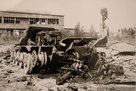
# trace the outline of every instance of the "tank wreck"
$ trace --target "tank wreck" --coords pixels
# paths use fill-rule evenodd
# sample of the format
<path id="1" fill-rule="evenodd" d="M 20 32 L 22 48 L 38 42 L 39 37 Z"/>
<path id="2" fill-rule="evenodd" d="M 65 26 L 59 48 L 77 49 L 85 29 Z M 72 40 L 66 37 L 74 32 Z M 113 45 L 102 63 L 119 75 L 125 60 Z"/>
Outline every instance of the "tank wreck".
<path id="1" fill-rule="evenodd" d="M 62 38 L 62 32 L 58 31 L 53 28 L 42 27 L 30 26 L 25 32 L 25 33 L 24 37 L 22 37 L 19 43 L 15 45 L 13 49 L 10 52 L 10 60 L 11 60 L 13 64 L 17 65 L 21 68 L 23 68 L 23 69 L 26 74 L 32 74 L 39 70 L 43 68 L 48 71 L 54 72 L 59 72 L 64 73 L 59 75 L 56 79 L 56 84 L 60 85 L 64 83 L 68 79 L 74 76 L 79 75 L 81 76 L 88 75 L 88 77 L 92 79 L 96 77 L 100 77 L 98 78 L 103 80 L 104 76 L 112 76 L 112 74 L 116 74 L 120 75 L 124 74 L 124 70 L 122 66 L 110 64 L 110 61 L 113 61 L 113 59 L 109 61 L 109 58 L 106 57 L 106 54 L 105 49 L 106 51 L 107 36 L 97 39 L 98 38 L 86 37 L 70 37 Z"/>

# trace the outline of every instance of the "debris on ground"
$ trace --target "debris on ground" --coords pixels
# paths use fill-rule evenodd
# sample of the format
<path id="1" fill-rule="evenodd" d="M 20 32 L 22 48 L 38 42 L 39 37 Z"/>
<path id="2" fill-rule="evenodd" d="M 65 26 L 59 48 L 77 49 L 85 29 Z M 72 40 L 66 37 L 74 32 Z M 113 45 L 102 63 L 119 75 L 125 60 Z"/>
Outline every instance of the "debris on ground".
<path id="1" fill-rule="evenodd" d="M 22 69 L 18 68 L 14 65 L 14 66 L 9 63 L 5 63 L 9 60 L 1 60 L 0 69 L 0 89 L 7 90 L 11 89 L 11 91 L 19 91 L 17 90 L 23 91 L 23 90 L 27 91 L 31 90 L 29 91 L 66 91 L 96 91 L 96 90 L 101 91 L 106 91 L 102 89 L 117 90 L 119 90 L 122 88 L 126 89 L 128 87 L 130 91 L 136 91 L 133 89 L 136 89 L 135 86 L 136 81 L 134 80 L 136 76 L 136 61 L 135 50 L 133 49 L 129 50 L 127 49 L 132 48 L 130 44 L 130 46 L 123 43 L 118 43 L 120 42 L 113 44 L 105 51 L 108 51 L 110 53 L 110 57 L 105 58 L 107 59 L 104 63 L 100 68 L 100 72 L 96 69 L 90 71 L 92 72 L 89 71 L 91 75 L 90 75 L 86 73 L 83 77 L 80 73 L 80 75 L 76 75 L 72 74 L 71 78 L 66 80 L 66 83 L 63 83 L 63 85 L 56 85 L 56 82 L 55 77 L 59 76 L 58 75 L 46 74 L 46 72 L 42 71 L 41 74 L 36 75 L 34 74 L 29 75 L 24 75 Z M 64 68 L 63 71 L 64 69 L 68 71 L 64 72 L 65 73 L 67 73 L 64 75 L 69 75 L 71 71 L 69 71 L 74 69 Z M 118 48 L 120 44 L 121 46 L 122 47 Z M 96 70 L 97 70 L 97 72 L 95 71 Z M 68 73 L 65 72 L 70 72 Z M 113 85 L 114 83 L 114 87 Z M 117 87 L 116 85 L 117 83 Z M 95 90 L 94 89 L 95 86 Z"/>

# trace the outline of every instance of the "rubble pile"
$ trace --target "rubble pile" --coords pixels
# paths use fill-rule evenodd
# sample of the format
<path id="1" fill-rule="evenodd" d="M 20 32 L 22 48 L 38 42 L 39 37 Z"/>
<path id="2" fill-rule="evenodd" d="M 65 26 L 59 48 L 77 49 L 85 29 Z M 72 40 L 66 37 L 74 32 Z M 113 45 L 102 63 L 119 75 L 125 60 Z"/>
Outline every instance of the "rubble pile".
<path id="1" fill-rule="evenodd" d="M 13 47 L 13 45 L 9 45 L 3 46 L 5 45 L 0 45 L 0 57 L 3 58 L 9 55 L 10 53 L 10 51 Z"/>
<path id="2" fill-rule="evenodd" d="M 0 45 L 0 53 L 3 52 L 3 53 L 11 49 L 11 47 L 12 49 L 14 45 Z"/>
<path id="3" fill-rule="evenodd" d="M 121 42 L 114 44 L 109 47 L 109 48 L 111 51 L 112 58 L 115 60 L 111 63 L 121 65 L 125 68 L 131 69 L 129 70 L 135 72 L 136 72 L 136 48 L 134 46 L 124 43 L 119 43 Z"/>
<path id="4" fill-rule="evenodd" d="M 108 47 L 109 48 L 108 51 L 110 55 L 107 59 L 107 63 L 109 63 L 115 65 L 122 66 L 124 71 L 124 74 L 122 75 L 118 75 L 116 74 L 112 75 L 110 79 L 106 80 L 105 84 L 109 83 L 112 84 L 128 84 L 135 85 L 136 81 L 135 79 L 136 75 L 135 72 L 136 74 L 136 48 L 134 46 L 124 43 L 117 42 L 113 44 Z M 121 69 L 120 70 L 121 72 Z"/>

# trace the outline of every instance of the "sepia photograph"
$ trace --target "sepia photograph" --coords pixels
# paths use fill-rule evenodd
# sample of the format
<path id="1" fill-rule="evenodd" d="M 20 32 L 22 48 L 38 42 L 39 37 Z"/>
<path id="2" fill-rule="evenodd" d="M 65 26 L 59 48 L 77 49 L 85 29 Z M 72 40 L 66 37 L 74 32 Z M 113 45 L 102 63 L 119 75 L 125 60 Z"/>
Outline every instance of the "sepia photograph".
<path id="1" fill-rule="evenodd" d="M 0 91 L 136 91 L 136 0 L 1 0 L 0 7 Z"/>

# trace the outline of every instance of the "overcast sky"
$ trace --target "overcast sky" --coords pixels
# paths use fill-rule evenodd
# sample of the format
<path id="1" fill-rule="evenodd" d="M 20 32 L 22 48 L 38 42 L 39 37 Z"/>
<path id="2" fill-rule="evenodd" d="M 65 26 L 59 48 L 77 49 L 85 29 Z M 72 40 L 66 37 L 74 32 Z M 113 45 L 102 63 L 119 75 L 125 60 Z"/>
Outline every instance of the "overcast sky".
<path id="1" fill-rule="evenodd" d="M 109 16 L 108 14 L 109 20 L 108 18 L 107 23 L 111 31 L 115 31 L 119 28 L 125 28 L 123 27 L 129 28 L 127 27 L 132 27 L 136 26 L 136 0 L 0 0 L 1 1 L 0 6 L 0 10 L 7 10 L 28 11 L 37 12 L 37 11 L 50 13 L 55 14 L 60 14 L 64 15 L 64 22 L 65 27 L 73 27 L 79 22 L 82 24 L 87 31 L 89 29 L 91 25 L 94 25 L 94 28 L 98 30 L 100 29 L 101 18 L 100 11 L 101 8 L 108 8 L 108 10 Z"/>

